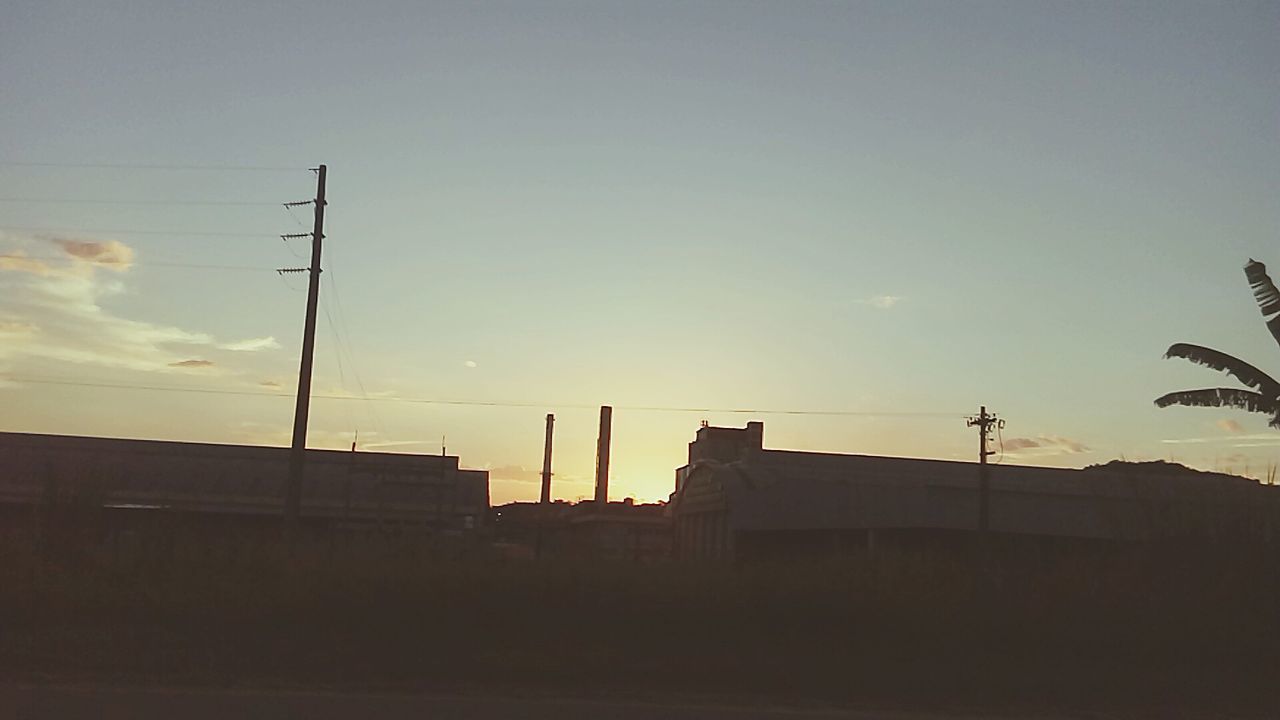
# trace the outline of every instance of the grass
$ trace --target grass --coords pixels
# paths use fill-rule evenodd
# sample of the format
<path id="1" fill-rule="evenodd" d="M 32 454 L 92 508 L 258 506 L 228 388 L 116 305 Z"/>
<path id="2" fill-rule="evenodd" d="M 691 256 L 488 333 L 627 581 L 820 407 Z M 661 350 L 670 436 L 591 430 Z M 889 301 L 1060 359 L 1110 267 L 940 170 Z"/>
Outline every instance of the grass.
<path id="1" fill-rule="evenodd" d="M 661 692 L 780 700 L 991 704 L 1030 703 L 1057 707 L 1165 703 L 1280 707 L 1280 566 L 1264 547 L 1153 548 L 982 571 L 966 557 L 905 553 L 735 567 L 679 564 L 614 566 L 506 561 L 479 548 L 445 547 L 414 538 L 309 538 L 288 545 L 267 534 L 209 534 L 171 525 L 122 542 L 100 543 L 79 532 L 14 530 L 0 548 L 0 671 L 9 676 L 256 686 L 275 685 L 448 690 L 505 688 L 576 694 Z"/>

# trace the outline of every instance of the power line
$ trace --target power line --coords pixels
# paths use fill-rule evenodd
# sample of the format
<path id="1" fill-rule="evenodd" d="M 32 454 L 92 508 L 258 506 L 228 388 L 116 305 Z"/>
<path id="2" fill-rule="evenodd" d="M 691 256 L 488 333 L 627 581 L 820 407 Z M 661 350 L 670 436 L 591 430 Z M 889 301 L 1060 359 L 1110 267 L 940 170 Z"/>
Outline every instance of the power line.
<path id="1" fill-rule="evenodd" d="M 221 237 L 269 238 L 279 237 L 279 234 L 265 233 L 244 233 L 177 230 L 122 229 L 78 228 L 29 226 L 6 226 L 0 226 L 0 230 L 7 230 L 19 232 L 74 233 L 95 234 L 196 236 Z"/>
<path id="2" fill-rule="evenodd" d="M 614 405 L 614 409 L 641 412 L 815 416 L 943 418 L 952 419 L 965 417 L 964 413 L 922 412 L 886 412 L 864 411 L 738 408 L 636 406 Z M 110 389 L 137 390 L 287 398 L 294 398 L 292 394 L 264 391 L 203 388 L 80 381 L 30 376 L 9 375 L 2 378 L 11 381 L 51 385 Z M 371 401 L 455 406 L 523 408 L 598 409 L 597 404 L 506 401 L 487 401 L 381 396 L 366 396 L 313 394 L 312 398 L 330 400 L 356 400 L 367 399 Z"/>
<path id="3" fill-rule="evenodd" d="M 145 206 L 278 206 L 279 203 L 256 201 L 215 201 L 193 200 L 143 200 L 121 199 L 75 199 L 53 198 L 0 198 L 0 203 L 62 204 L 138 205 Z"/>
<path id="4" fill-rule="evenodd" d="M 132 267 L 157 267 L 238 271 L 269 272 L 275 272 L 275 268 L 260 266 L 252 266 L 188 263 L 154 261 L 134 262 L 127 263 Z M 0 258 L 5 258 L 21 260 L 34 260 L 58 262 L 63 261 L 70 263 L 75 261 L 75 257 L 67 256 L 27 255 L 0 254 Z"/>
<path id="5" fill-rule="evenodd" d="M 342 355 L 341 343 L 336 326 L 334 322 L 325 298 L 321 295 L 320 300 L 333 340 L 332 346 L 339 376 L 339 382 L 344 392 L 348 392 L 348 388 Z M 343 410 L 349 425 L 358 437 L 359 427 L 348 405 L 344 404 Z"/>
<path id="6" fill-rule="evenodd" d="M 152 164 L 140 163 L 73 163 L 51 162 L 32 162 L 0 160 L 0 166 L 11 167 L 36 167 L 78 169 L 118 169 L 141 170 L 181 170 L 293 172 L 309 171 L 311 168 L 293 167 L 213 165 Z"/>
<path id="7" fill-rule="evenodd" d="M 333 265 L 331 259 L 327 277 L 327 282 L 333 294 L 341 335 L 345 337 L 345 349 L 353 375 L 365 401 L 365 408 L 377 432 L 385 435 L 385 430 L 382 424 L 374 406 L 368 402 L 369 394 L 363 382 L 354 353 L 352 339 L 346 319 Z M 338 336 L 338 330 L 334 329 L 335 337 L 341 350 L 344 343 Z"/>

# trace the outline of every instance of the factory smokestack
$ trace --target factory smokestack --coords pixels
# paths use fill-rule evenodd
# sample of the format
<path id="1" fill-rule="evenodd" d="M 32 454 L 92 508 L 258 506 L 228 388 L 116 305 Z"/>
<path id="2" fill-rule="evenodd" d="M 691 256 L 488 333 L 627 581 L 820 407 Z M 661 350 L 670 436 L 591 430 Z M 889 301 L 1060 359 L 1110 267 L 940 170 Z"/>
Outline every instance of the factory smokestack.
<path id="1" fill-rule="evenodd" d="M 550 505 L 551 499 L 552 454 L 554 414 L 546 414 L 546 420 L 544 456 L 541 478 L 541 490 L 540 503 L 544 506 Z"/>
<path id="2" fill-rule="evenodd" d="M 611 406 L 601 406 L 599 432 L 597 451 L 595 498 L 596 507 L 602 509 L 607 505 L 608 497 L 608 485 L 611 436 L 611 418 L 612 410 Z"/>

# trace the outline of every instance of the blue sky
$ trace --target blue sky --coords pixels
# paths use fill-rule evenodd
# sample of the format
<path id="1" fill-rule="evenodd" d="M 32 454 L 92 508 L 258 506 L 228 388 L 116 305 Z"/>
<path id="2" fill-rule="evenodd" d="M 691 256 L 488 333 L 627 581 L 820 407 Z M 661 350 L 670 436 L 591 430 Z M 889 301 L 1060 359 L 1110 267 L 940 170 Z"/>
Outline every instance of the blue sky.
<path id="1" fill-rule="evenodd" d="M 597 403 L 615 403 L 615 494 L 663 498 L 700 419 L 735 424 L 763 418 L 769 446 L 936 457 L 972 457 L 974 438 L 961 417 L 984 403 L 1007 418 L 1006 437 L 1037 441 L 1004 461 L 1080 465 L 1125 456 L 1255 472 L 1278 459 L 1264 417 L 1225 411 L 1153 408 L 1151 399 L 1170 390 L 1232 384 L 1208 369 L 1159 358 L 1172 341 L 1205 343 L 1277 372 L 1280 354 L 1254 307 L 1241 268 L 1248 257 L 1275 263 L 1280 212 L 1280 5 L 1273 3 L 335 3 L 208 3 L 9 3 L 0 24 L 0 161 L 35 163 L 330 167 L 326 302 L 339 332 L 321 315 L 316 390 L 384 398 L 316 402 L 311 444 L 345 447 L 358 429 L 364 443 L 405 451 L 437 450 L 441 435 L 467 465 L 494 468 L 494 500 L 536 497 L 544 412 L 557 412 L 557 471 L 565 497 L 590 494 Z M 0 199 L 140 200 L 155 204 L 0 202 L 1 251 L 29 258 L 0 268 L 2 429 L 285 444 L 293 408 L 288 399 L 49 385 L 14 378 L 229 390 L 292 390 L 300 338 L 303 279 L 277 277 L 269 268 L 304 264 L 273 234 L 302 231 L 277 203 L 311 196 L 308 172 L 50 167 L 0 164 Z M 954 417 L 796 417 L 626 411 L 630 406 L 809 409 L 943 413 Z M 533 403 L 530 408 L 436 406 L 388 399 L 434 398 Z M 109 255 L 69 256 L 65 240 L 117 245 Z M 172 205 L 190 200 L 264 203 L 241 206 Z M 172 266 L 239 265 L 260 271 Z"/>

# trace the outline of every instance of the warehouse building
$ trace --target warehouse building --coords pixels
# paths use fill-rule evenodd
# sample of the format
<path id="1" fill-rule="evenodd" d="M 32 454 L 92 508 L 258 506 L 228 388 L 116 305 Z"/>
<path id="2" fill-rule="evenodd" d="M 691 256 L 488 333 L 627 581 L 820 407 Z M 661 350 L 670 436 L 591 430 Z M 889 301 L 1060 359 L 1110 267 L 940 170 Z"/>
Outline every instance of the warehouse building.
<path id="1" fill-rule="evenodd" d="M 702 427 L 689 447 L 689 463 L 678 469 L 670 509 L 674 524 L 674 554 L 687 559 L 809 554 L 892 545 L 902 547 L 961 547 L 975 542 L 979 514 L 978 463 L 763 449 L 763 423 L 751 422 L 744 428 Z M 1196 471 L 1166 463 L 1113 463 L 1083 470 L 1005 465 L 990 466 L 989 542 L 1041 547 L 1157 541 L 1166 539 L 1274 541 L 1280 514 L 1280 490 L 1244 478 Z"/>
<path id="2" fill-rule="evenodd" d="M 161 510 L 245 520 L 274 518 L 282 516 L 290 448 L 13 433 L 0 433 L 0 506 L 12 513 L 53 502 L 88 504 L 123 511 Z M 313 526 L 371 526 L 409 528 L 456 536 L 480 528 L 489 513 L 488 471 L 461 469 L 457 456 L 334 451 L 307 449 L 301 508 L 302 521 Z"/>

